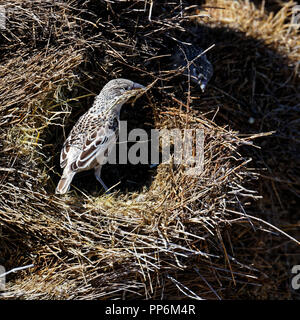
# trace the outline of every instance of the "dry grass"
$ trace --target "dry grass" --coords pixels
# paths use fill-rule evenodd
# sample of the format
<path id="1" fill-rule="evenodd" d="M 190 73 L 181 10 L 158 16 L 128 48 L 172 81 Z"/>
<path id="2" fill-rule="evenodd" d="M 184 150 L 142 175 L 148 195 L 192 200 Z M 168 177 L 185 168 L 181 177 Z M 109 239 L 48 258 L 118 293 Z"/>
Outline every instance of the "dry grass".
<path id="1" fill-rule="evenodd" d="M 0 113 L 1 156 L 0 171 L 0 263 L 7 269 L 33 264 L 31 268 L 9 275 L 3 298 L 38 299 L 168 299 L 199 298 L 216 299 L 266 298 L 290 299 L 298 296 L 289 287 L 291 266 L 299 260 L 299 226 L 297 202 L 299 195 L 299 85 L 298 68 L 300 39 L 296 29 L 288 27 L 293 2 L 285 3 L 275 16 L 247 1 L 210 1 L 206 11 L 198 7 L 165 2 L 150 7 L 148 2 L 78 1 L 51 2 L 9 0 L 5 2 L 7 10 L 7 29 L 0 33 L 4 45 L 0 50 Z M 120 182 L 111 195 L 103 195 L 91 175 L 75 179 L 72 193 L 62 197 L 54 196 L 54 190 L 60 173 L 58 156 L 64 137 L 81 114 L 91 105 L 94 96 L 108 80 L 117 77 L 125 77 L 147 85 L 156 80 L 151 90 L 135 102 L 135 117 L 131 116 L 132 107 L 127 104 L 121 116 L 129 121 L 129 128 L 200 128 L 205 131 L 204 170 L 199 177 L 186 176 L 184 166 L 176 166 L 170 161 L 157 167 L 121 165 L 103 167 L 103 179 L 110 185 Z M 215 45 L 208 55 L 214 66 L 215 74 L 204 95 L 192 87 L 185 77 L 170 71 L 169 58 L 178 43 L 174 39 L 196 42 L 206 48 Z M 194 16 L 209 12 L 210 18 Z"/>

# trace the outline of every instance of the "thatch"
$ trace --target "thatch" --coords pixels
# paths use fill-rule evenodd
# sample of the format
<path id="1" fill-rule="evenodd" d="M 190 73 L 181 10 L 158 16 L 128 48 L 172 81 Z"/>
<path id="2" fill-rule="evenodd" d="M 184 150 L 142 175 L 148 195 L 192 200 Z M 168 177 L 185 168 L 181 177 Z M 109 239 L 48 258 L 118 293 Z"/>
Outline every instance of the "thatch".
<path id="1" fill-rule="evenodd" d="M 299 79 L 297 62 L 300 56 L 300 38 L 295 28 L 289 27 L 292 2 L 283 4 L 275 15 L 247 1 L 210 1 L 205 9 L 187 2 L 142 1 L 5 1 L 7 30 L 1 30 L 0 107 L 1 162 L 0 167 L 0 262 L 7 270 L 31 264 L 35 266 L 8 275 L 3 298 L 40 299 L 159 299 L 206 298 L 210 299 L 273 298 L 285 299 L 295 297 L 296 293 L 289 289 L 291 267 L 299 258 L 299 226 L 296 201 L 299 197 Z M 204 132 L 204 169 L 200 176 L 192 177 L 184 173 L 185 168 L 169 162 L 154 168 L 147 165 L 108 165 L 103 168 L 103 180 L 111 186 L 121 181 L 110 195 L 104 195 L 91 174 L 78 175 L 69 194 L 59 197 L 53 194 L 60 175 L 59 154 L 64 138 L 80 115 L 90 107 L 94 97 L 109 79 L 124 77 L 152 87 L 147 93 L 136 101 L 134 117 L 130 105 L 123 107 L 122 120 L 129 120 L 129 128 L 201 128 Z M 170 68 L 169 58 L 176 48 L 178 41 L 191 41 L 205 48 L 215 45 L 207 54 L 214 66 L 214 76 L 204 94 L 190 84 L 187 78 Z"/>

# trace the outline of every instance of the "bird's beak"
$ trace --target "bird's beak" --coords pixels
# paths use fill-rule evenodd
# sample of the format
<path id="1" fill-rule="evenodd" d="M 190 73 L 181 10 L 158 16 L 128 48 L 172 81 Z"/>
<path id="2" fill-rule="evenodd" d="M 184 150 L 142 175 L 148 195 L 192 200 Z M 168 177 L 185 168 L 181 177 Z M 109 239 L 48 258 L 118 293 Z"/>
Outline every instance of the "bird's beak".
<path id="1" fill-rule="evenodd" d="M 132 89 L 143 89 L 146 88 L 142 85 L 138 83 L 133 83 L 133 85 Z"/>
<path id="2" fill-rule="evenodd" d="M 130 98 L 134 97 L 134 101 L 140 97 L 142 95 L 143 95 L 146 89 L 147 88 L 142 85 L 134 82 L 132 88 L 126 92 L 124 93 L 125 99 L 125 100 L 129 100 Z"/>
<path id="3" fill-rule="evenodd" d="M 199 81 L 198 82 L 198 83 L 202 91 L 203 92 L 204 92 L 207 85 L 207 82 L 201 80 Z"/>
<path id="4" fill-rule="evenodd" d="M 203 93 L 205 90 L 206 86 L 203 82 L 201 85 L 200 83 L 200 87 Z"/>

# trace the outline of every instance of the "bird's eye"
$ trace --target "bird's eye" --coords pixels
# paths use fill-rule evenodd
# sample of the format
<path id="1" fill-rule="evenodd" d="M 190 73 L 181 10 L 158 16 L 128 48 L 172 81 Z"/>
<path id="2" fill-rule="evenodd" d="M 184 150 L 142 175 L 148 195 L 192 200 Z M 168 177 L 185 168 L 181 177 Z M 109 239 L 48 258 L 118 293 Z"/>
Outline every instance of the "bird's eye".
<path id="1" fill-rule="evenodd" d="M 204 79 L 204 75 L 200 73 L 199 72 L 198 77 L 200 80 Z"/>

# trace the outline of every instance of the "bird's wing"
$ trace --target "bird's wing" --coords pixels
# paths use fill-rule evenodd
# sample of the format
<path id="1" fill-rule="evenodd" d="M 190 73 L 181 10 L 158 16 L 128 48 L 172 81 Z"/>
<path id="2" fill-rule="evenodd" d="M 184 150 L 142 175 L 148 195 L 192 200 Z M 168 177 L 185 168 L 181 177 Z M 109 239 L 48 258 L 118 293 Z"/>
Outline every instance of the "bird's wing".
<path id="1" fill-rule="evenodd" d="M 74 151 L 76 151 L 80 152 L 80 148 L 77 148 L 72 139 L 70 135 L 65 142 L 61 151 L 60 158 L 60 164 L 61 168 L 62 168 L 66 167 L 68 160 L 72 160 L 70 159 L 76 157 L 77 156 L 73 155 Z"/>
<path id="2" fill-rule="evenodd" d="M 80 145 L 73 142 L 73 149 L 71 144 L 69 148 L 69 152 L 73 154 L 69 157 L 73 159 L 68 159 L 68 147 L 72 141 L 74 134 L 70 135 L 70 142 L 67 142 L 64 148 L 65 152 L 62 151 L 62 160 L 65 161 L 66 157 L 72 171 L 77 172 L 84 170 L 90 169 L 97 165 L 98 162 L 96 158 L 98 156 L 101 154 L 105 154 L 111 145 L 112 140 L 116 140 L 118 133 L 118 125 L 119 123 L 117 118 L 105 119 L 99 116 L 89 116 L 91 117 L 87 121 L 83 118 L 82 125 L 78 131 L 82 134 L 81 139 L 81 144 L 79 149 L 73 150 Z"/>
<path id="3" fill-rule="evenodd" d="M 84 131 L 79 129 L 83 127 L 85 120 L 84 122 L 84 118 L 87 116 L 85 115 L 79 118 L 79 119 L 72 129 L 62 148 L 60 156 L 60 164 L 61 168 L 62 168 L 66 167 L 67 163 L 69 163 L 73 161 L 73 159 L 77 158 L 77 154 L 80 153 L 84 140 Z"/>
<path id="4" fill-rule="evenodd" d="M 110 137 L 111 133 L 108 133 L 105 127 L 103 127 L 94 131 L 91 136 L 86 138 L 83 147 L 76 160 L 72 162 L 71 166 L 71 170 L 76 172 L 88 169 L 95 166 L 97 162 L 96 157 L 99 153 L 105 153 L 105 152 L 109 146 Z"/>

